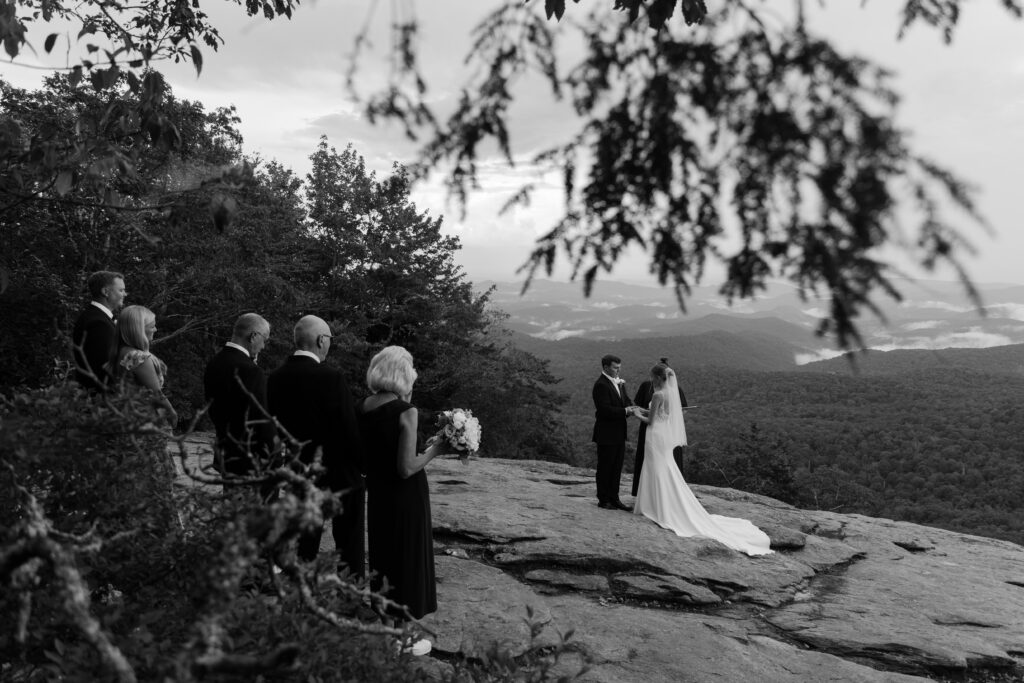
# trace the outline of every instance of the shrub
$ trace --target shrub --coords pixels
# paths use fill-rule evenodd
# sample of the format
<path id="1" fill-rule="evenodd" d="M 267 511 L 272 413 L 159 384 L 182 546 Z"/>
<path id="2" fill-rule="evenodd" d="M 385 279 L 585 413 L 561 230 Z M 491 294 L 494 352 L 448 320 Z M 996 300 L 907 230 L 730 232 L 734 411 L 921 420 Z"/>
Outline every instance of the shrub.
<path id="1" fill-rule="evenodd" d="M 416 681 L 428 678 L 423 662 L 397 652 L 396 639 L 409 633 L 380 624 L 370 606 L 385 607 L 384 598 L 336 568 L 336 557 L 321 557 L 314 567 L 297 564 L 294 539 L 309 525 L 338 512 L 339 498 L 312 485 L 316 472 L 292 462 L 245 479 L 222 480 L 208 468 L 189 472 L 199 485 L 175 485 L 176 472 L 157 410 L 145 391 L 94 397 L 69 384 L 15 393 L 0 402 L 0 611 L 17 617 L 0 622 L 1 678 L 21 681 L 250 680 L 264 675 L 309 680 Z M 532 648 L 519 659 L 497 654 L 484 660 L 437 664 L 429 676 L 443 680 L 543 681 L 565 676 L 565 667 L 556 667 L 562 648 Z M 273 483 L 280 494 L 266 505 L 256 493 Z"/>

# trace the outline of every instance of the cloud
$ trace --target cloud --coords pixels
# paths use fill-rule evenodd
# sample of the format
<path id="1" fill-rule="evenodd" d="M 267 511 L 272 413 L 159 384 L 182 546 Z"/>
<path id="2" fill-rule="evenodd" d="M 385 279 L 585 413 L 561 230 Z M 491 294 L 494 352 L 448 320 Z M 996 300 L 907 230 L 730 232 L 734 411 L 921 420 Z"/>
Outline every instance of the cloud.
<path id="1" fill-rule="evenodd" d="M 794 361 L 797 366 L 813 362 L 834 358 L 844 354 L 843 352 L 832 349 L 821 349 L 812 352 L 798 353 L 794 354 Z"/>
<path id="2" fill-rule="evenodd" d="M 748 314 L 753 313 L 757 310 L 751 302 L 746 300 L 735 300 L 731 303 L 721 299 L 714 299 L 709 301 L 701 303 L 715 309 L 724 310 L 739 314 Z"/>
<path id="3" fill-rule="evenodd" d="M 903 324 L 901 327 L 908 331 L 912 331 L 930 329 L 934 329 L 942 326 L 946 324 L 944 321 L 930 320 L 932 321 L 922 321 Z"/>
<path id="4" fill-rule="evenodd" d="M 921 302 L 905 301 L 900 304 L 901 307 L 906 308 L 931 309 L 937 309 L 946 311 L 963 313 L 972 311 L 975 307 L 968 305 L 957 305 L 946 302 L 933 300 Z"/>
<path id="5" fill-rule="evenodd" d="M 587 331 L 580 329 L 574 330 L 564 330 L 544 331 L 530 335 L 533 337 L 551 341 L 557 341 L 572 337 L 579 337 L 584 335 Z"/>
<path id="6" fill-rule="evenodd" d="M 1010 303 L 1001 303 L 986 306 L 985 309 L 987 313 L 995 317 L 1009 318 L 1015 320 L 1024 321 L 1024 304 Z"/>
<path id="7" fill-rule="evenodd" d="M 882 345 L 871 345 L 872 349 L 886 351 L 901 349 L 934 350 L 949 348 L 986 348 L 1007 345 L 1014 343 L 1010 337 L 985 331 L 978 327 L 973 327 L 968 330 L 932 337 L 919 337 L 897 340 Z"/>
<path id="8" fill-rule="evenodd" d="M 911 350 L 938 350 L 952 348 L 987 348 L 1007 345 L 1015 343 L 1011 337 L 982 330 L 976 326 L 969 330 L 931 337 L 916 337 L 894 340 L 881 344 L 869 344 L 870 349 L 878 351 Z M 793 359 L 798 366 L 812 362 L 829 359 L 842 355 L 842 351 L 831 349 L 820 349 L 815 351 L 795 354 Z"/>

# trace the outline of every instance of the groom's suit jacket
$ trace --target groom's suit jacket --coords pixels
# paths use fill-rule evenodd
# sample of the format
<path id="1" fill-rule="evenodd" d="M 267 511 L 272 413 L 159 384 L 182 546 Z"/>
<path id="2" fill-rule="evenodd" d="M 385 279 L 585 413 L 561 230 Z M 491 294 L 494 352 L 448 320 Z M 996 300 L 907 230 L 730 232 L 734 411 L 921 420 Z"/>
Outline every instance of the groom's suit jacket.
<path id="1" fill-rule="evenodd" d="M 624 444 L 627 436 L 627 424 L 625 408 L 632 405 L 623 383 L 617 386 L 609 378 L 602 374 L 594 384 L 592 395 L 595 408 L 595 422 L 592 441 L 598 445 Z"/>
<path id="2" fill-rule="evenodd" d="M 301 460 L 311 463 L 317 447 L 322 448 L 322 463 L 328 471 L 323 483 L 333 491 L 362 487 L 362 476 L 365 471 L 363 447 L 356 420 L 353 401 L 347 382 L 340 371 L 304 355 L 292 355 L 268 377 L 268 401 L 270 411 L 293 438 L 306 443 L 301 452 Z"/>

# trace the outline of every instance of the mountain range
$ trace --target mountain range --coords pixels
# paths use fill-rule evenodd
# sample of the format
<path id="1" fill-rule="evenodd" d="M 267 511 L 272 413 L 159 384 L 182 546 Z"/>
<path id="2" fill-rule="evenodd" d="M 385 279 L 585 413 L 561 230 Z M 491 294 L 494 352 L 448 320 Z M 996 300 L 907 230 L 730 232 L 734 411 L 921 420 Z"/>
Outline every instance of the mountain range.
<path id="1" fill-rule="evenodd" d="M 709 333 L 731 333 L 748 339 L 751 333 L 792 355 L 789 366 L 842 355 L 831 340 L 815 336 L 815 330 L 829 306 L 826 300 L 801 300 L 792 284 L 776 282 L 752 299 L 728 303 L 713 286 L 694 287 L 681 308 L 671 288 L 598 280 L 590 297 L 583 297 L 581 284 L 535 279 L 524 293 L 520 283 L 480 282 L 480 288 L 491 288 L 492 305 L 510 315 L 505 327 L 536 340 L 558 341 L 575 338 L 607 343 L 627 339 L 692 337 Z M 883 317 L 867 313 L 856 321 L 867 348 L 883 351 L 906 349 L 982 348 L 1024 343 L 1024 285 L 976 284 L 981 302 L 973 302 L 959 283 L 904 281 L 897 284 L 904 298 L 898 302 L 879 294 L 875 302 Z"/>

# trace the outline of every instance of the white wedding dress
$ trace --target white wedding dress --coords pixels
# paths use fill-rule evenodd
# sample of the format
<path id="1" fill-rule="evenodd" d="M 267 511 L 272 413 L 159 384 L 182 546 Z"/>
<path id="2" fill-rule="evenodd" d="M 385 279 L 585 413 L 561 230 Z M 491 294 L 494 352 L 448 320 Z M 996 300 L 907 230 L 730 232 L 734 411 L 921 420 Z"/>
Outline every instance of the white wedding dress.
<path id="1" fill-rule="evenodd" d="M 681 537 L 699 536 L 715 539 L 730 548 L 751 555 L 771 554 L 769 537 L 748 520 L 709 514 L 698 501 L 680 474 L 673 457 L 673 448 L 686 444 L 685 427 L 675 374 L 670 368 L 666 384 L 654 394 L 650 405 L 643 464 L 633 513 L 645 516 Z"/>

